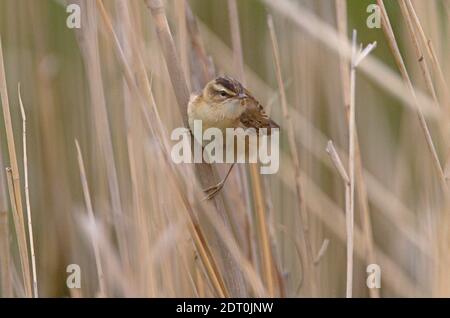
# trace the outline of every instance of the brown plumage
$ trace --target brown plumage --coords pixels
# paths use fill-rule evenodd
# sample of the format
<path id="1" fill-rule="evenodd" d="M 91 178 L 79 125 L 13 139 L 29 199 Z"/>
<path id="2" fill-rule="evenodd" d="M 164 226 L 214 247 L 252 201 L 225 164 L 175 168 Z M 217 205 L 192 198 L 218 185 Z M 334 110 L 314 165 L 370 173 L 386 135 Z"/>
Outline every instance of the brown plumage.
<path id="1" fill-rule="evenodd" d="M 220 76 L 209 82 L 200 93 L 192 94 L 188 106 L 188 118 L 191 131 L 194 131 L 194 121 L 200 120 L 202 123 L 203 132 L 209 128 L 217 128 L 222 131 L 224 138 L 224 152 L 233 151 L 234 162 L 239 158 L 245 157 L 245 162 L 249 162 L 249 158 L 256 153 L 250 150 L 256 150 L 259 142 L 250 141 L 250 138 L 240 135 L 239 138 L 244 137 L 245 149 L 243 153 L 238 153 L 237 142 L 233 143 L 233 148 L 228 147 L 226 137 L 226 128 L 242 128 L 246 130 L 254 129 L 259 139 L 260 129 L 266 128 L 266 134 L 270 135 L 273 128 L 280 128 L 264 111 L 263 107 L 239 81 L 227 76 Z M 225 177 L 220 183 L 205 190 L 208 194 L 207 199 L 212 198 L 223 186 L 234 165 L 233 163 Z M 205 146 L 204 140 L 197 140 Z"/>
<path id="2" fill-rule="evenodd" d="M 270 134 L 272 128 L 279 128 L 279 126 L 270 118 L 266 114 L 263 107 L 240 82 L 228 76 L 220 76 L 208 83 L 200 94 L 196 94 L 192 95 L 188 108 L 188 113 L 191 129 L 193 120 L 198 119 L 202 120 L 204 128 L 215 127 L 222 129 L 231 128 L 254 128 L 258 134 L 260 128 L 267 128 L 267 134 Z"/>
<path id="3" fill-rule="evenodd" d="M 251 97 L 246 101 L 245 109 L 247 109 L 242 113 L 240 117 L 240 121 L 244 128 L 255 128 L 258 133 L 260 128 L 266 128 L 269 135 L 272 128 L 280 128 L 278 124 L 273 121 L 265 112 L 263 107 L 246 89 L 246 94 Z"/>

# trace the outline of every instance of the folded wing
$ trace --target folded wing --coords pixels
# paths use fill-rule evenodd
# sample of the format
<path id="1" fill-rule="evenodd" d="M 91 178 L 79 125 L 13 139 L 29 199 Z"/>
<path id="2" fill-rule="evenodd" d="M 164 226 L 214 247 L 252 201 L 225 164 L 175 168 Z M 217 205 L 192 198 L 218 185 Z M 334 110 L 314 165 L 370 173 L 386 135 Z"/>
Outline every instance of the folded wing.
<path id="1" fill-rule="evenodd" d="M 245 99 L 245 106 L 246 110 L 242 114 L 240 117 L 240 123 L 243 129 L 250 128 L 254 128 L 258 134 L 260 128 L 267 128 L 267 134 L 271 135 L 271 128 L 280 128 L 278 124 L 277 124 L 271 119 L 267 115 L 264 110 L 262 105 L 255 99 L 250 95 L 248 91 L 245 93 L 251 98 Z"/>

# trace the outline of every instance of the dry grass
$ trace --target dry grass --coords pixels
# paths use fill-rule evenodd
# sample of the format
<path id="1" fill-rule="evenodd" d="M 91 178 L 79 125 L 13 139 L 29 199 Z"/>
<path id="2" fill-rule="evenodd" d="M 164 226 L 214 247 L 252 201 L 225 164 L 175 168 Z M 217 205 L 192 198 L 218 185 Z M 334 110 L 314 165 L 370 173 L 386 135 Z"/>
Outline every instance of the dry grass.
<path id="1" fill-rule="evenodd" d="M 398 67 L 407 86 L 417 106 L 417 114 L 421 128 L 425 137 L 428 148 L 432 157 L 434 166 L 441 181 L 441 184 L 444 189 L 446 188 L 445 176 L 433 140 L 427 123 L 425 117 L 418 104 L 419 103 L 416 97 L 416 93 L 406 67 L 404 60 L 402 56 L 395 36 L 384 4 L 383 0 L 376 0 L 381 10 L 383 30 L 386 36 L 388 43 Z M 426 75 L 427 71 L 424 68 L 423 63 L 420 63 Z M 417 48 L 416 51 L 420 57 L 420 52 Z M 418 48 L 417 43 L 415 42 L 416 46 L 414 47 Z"/>
<path id="2" fill-rule="evenodd" d="M 281 71 L 281 63 L 278 43 L 273 23 L 272 17 L 268 15 L 268 26 L 271 40 L 278 86 L 282 111 L 288 136 L 289 146 L 291 156 L 294 170 L 294 177 L 299 210 L 301 217 L 300 228 L 303 235 L 304 249 L 306 252 L 305 269 L 304 273 L 311 287 L 312 295 L 317 295 L 317 290 L 316 273 L 313 265 L 314 263 L 314 258 L 311 240 L 311 236 L 309 232 L 309 220 L 304 198 L 300 176 L 300 158 L 298 153 L 293 122 L 289 113 L 285 88 Z"/>
<path id="3" fill-rule="evenodd" d="M 0 292 L 2 297 L 62 296 L 81 297 L 381 297 L 448 296 L 449 237 L 448 144 L 449 79 L 447 6 L 442 1 L 401 0 L 397 2 L 377 1 L 382 10 L 382 29 L 367 29 L 366 24 L 368 1 L 210 0 L 75 1 L 82 9 L 82 29 L 63 28 L 67 15 L 64 1 L 0 1 L 0 88 L 3 117 L 0 127 L 1 153 L 0 196 Z M 170 158 L 172 129 L 186 126 L 186 105 L 191 92 L 199 89 L 215 75 L 225 73 L 241 80 L 269 111 L 281 128 L 280 171 L 274 175 L 260 175 L 258 165 L 236 165 L 221 194 L 205 203 L 203 189 L 219 182 L 228 165 L 174 164 Z M 366 288 L 366 267 L 373 262 L 381 266 L 381 289 Z M 68 264 L 78 264 L 81 269 L 81 289 L 68 289 L 66 283 Z M 352 44 L 350 29 L 359 32 Z"/>
<path id="4" fill-rule="evenodd" d="M 22 131 L 23 139 L 22 137 L 23 149 L 23 156 L 24 178 L 24 182 L 25 198 L 27 215 L 28 235 L 30 250 L 30 255 L 32 266 L 33 291 L 33 295 L 35 298 L 39 297 L 38 290 L 37 276 L 36 267 L 36 258 L 35 254 L 33 232 L 30 201 L 29 187 L 28 168 L 27 143 L 26 120 L 26 116 L 21 96 L 20 87 L 20 82 L 18 85 L 18 92 L 19 102 L 22 120 Z"/>
<path id="5" fill-rule="evenodd" d="M 15 211 L 14 216 L 14 220 L 20 256 L 21 270 L 26 297 L 32 297 L 31 278 L 28 254 L 28 247 L 26 241 L 26 235 L 25 224 L 22 206 L 21 184 L 19 175 L 19 171 L 16 152 L 10 109 L 9 100 L 7 89 L 5 70 L 3 54 L 3 49 L 2 40 L 0 37 L 0 89 L 4 120 L 5 124 L 9 157 L 11 167 L 7 169 L 9 180 L 9 190 L 12 210 Z"/>
<path id="6" fill-rule="evenodd" d="M 0 289 L 2 297 L 12 297 L 13 295 L 12 285 L 11 258 L 10 235 L 9 225 L 9 221 L 8 200 L 6 190 L 3 186 L 0 189 L 0 285 Z M 5 170 L 0 169 L 0 181 L 3 185 L 6 181 L 5 176 Z M 3 167 L 3 161 L 0 156 L 0 163 Z"/>

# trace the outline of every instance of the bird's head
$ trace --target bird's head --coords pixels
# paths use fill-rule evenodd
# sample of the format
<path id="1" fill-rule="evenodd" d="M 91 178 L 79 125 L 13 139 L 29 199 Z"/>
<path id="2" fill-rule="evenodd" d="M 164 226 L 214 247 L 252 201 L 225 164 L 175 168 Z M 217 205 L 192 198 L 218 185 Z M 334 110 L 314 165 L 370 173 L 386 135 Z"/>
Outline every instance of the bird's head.
<path id="1" fill-rule="evenodd" d="M 205 101 L 213 105 L 228 104 L 228 103 L 239 104 L 243 105 L 242 101 L 249 97 L 246 93 L 244 88 L 240 82 L 230 77 L 226 76 L 220 76 L 209 82 L 205 87 L 203 91 L 203 96 Z"/>

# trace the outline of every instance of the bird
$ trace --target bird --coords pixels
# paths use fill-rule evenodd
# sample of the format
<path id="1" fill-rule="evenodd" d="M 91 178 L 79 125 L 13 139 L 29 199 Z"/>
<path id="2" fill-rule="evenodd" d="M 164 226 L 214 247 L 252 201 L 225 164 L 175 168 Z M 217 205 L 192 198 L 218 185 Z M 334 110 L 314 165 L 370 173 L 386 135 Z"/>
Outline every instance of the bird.
<path id="1" fill-rule="evenodd" d="M 271 134 L 274 128 L 278 129 L 281 127 L 266 114 L 262 105 L 239 81 L 229 76 L 219 76 L 207 83 L 201 91 L 191 94 L 187 108 L 189 129 L 194 132 L 194 120 L 201 120 L 203 131 L 213 127 L 221 130 L 225 139 L 227 128 L 242 128 L 246 130 L 250 129 L 259 136 L 260 129 L 265 128 L 267 135 Z M 204 190 L 209 195 L 204 199 L 211 199 L 222 189 L 235 163 L 234 161 L 224 178 L 218 184 Z M 248 151 L 248 144 L 246 144 L 246 159 L 249 156 Z"/>

